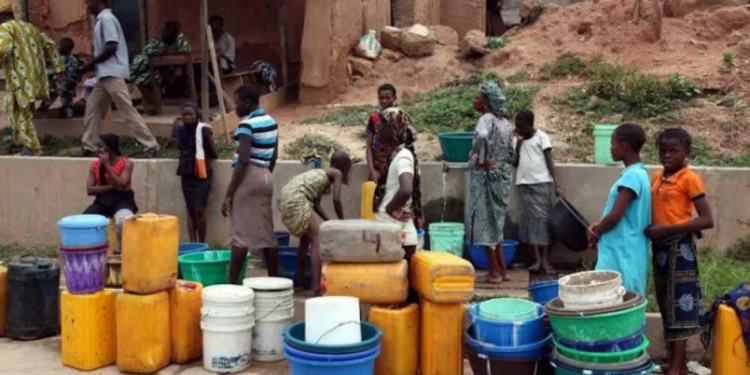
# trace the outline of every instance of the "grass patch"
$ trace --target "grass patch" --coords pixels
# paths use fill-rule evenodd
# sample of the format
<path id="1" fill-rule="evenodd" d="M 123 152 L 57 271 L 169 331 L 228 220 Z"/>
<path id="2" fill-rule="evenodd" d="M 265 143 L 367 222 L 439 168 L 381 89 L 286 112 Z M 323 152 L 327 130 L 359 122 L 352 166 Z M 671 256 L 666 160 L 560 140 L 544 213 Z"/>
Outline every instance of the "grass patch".
<path id="1" fill-rule="evenodd" d="M 488 40 L 486 47 L 490 49 L 495 50 L 503 48 L 507 43 L 507 39 L 504 37 L 489 37 Z"/>
<path id="2" fill-rule="evenodd" d="M 59 256 L 58 248 L 54 247 L 27 248 L 14 245 L 0 245 L 0 265 L 7 266 L 10 261 L 22 256 L 30 255 L 42 258 L 52 258 L 57 259 Z"/>
<path id="3" fill-rule="evenodd" d="M 545 65 L 541 68 L 540 73 L 541 78 L 549 80 L 557 78 L 563 78 L 571 76 L 577 76 L 583 74 L 587 67 L 585 62 L 579 58 L 571 54 L 564 54 L 557 59 L 554 63 Z"/>
<path id="4" fill-rule="evenodd" d="M 692 140 L 692 153 L 690 157 L 690 164 L 696 166 L 740 167 L 746 167 L 750 166 L 750 153 L 744 153 L 738 156 L 729 156 L 711 147 L 706 140 L 700 137 L 694 136 Z M 642 153 L 644 161 L 650 164 L 659 165 L 659 160 L 658 151 L 653 141 L 649 141 L 644 146 Z M 750 252 L 750 240 L 748 243 L 748 252 Z M 750 261 L 750 254 L 747 259 Z M 654 139 L 653 136 L 648 139 Z"/>
<path id="5" fill-rule="evenodd" d="M 418 131 L 436 133 L 458 131 L 469 131 L 474 129 L 479 116 L 473 109 L 472 104 L 478 90 L 478 86 L 484 79 L 492 79 L 498 81 L 503 86 L 506 99 L 506 111 L 510 119 L 519 111 L 530 107 L 535 95 L 539 90 L 539 86 L 515 84 L 509 81 L 506 85 L 495 73 L 485 74 L 477 72 L 466 78 L 449 83 L 437 89 L 424 93 L 419 93 L 407 99 L 399 101 L 399 105 L 409 113 Z M 368 116 L 375 108 L 358 106 L 344 108 L 325 116 L 306 119 L 302 123 L 323 123 L 346 126 L 357 125 L 364 127 Z M 514 75 L 514 81 L 528 78 L 528 75 Z"/>
<path id="6" fill-rule="evenodd" d="M 735 56 L 733 52 L 725 52 L 723 56 L 724 56 L 723 59 L 725 65 L 728 66 L 733 66 L 735 60 Z"/>
<path id="7" fill-rule="evenodd" d="M 294 141 L 288 144 L 282 149 L 285 156 L 291 159 L 306 162 L 312 157 L 320 157 L 326 166 L 330 160 L 330 156 L 337 151 L 343 151 L 350 153 L 348 149 L 336 140 L 321 134 L 306 134 L 299 137 Z M 356 163 L 360 160 L 352 160 Z"/>

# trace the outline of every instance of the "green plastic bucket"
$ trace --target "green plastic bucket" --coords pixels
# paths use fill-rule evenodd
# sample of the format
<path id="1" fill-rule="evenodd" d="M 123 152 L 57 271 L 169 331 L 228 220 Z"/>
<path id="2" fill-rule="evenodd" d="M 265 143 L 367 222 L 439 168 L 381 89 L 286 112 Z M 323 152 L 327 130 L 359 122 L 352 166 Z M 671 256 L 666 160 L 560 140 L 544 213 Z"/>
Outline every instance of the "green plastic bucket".
<path id="1" fill-rule="evenodd" d="M 222 284 L 229 284 L 229 276 L 231 257 L 231 250 L 212 250 L 185 254 L 178 257 L 180 269 L 184 280 L 199 282 L 205 287 Z M 240 271 L 239 280 L 236 282 L 240 283 L 244 280 L 248 261 L 247 256 Z"/>
<path id="2" fill-rule="evenodd" d="M 468 162 L 471 150 L 472 151 L 474 134 L 473 132 L 451 132 L 449 133 L 440 133 L 438 136 L 443 156 L 444 161 L 453 162 Z"/>
<path id="3" fill-rule="evenodd" d="M 557 336 L 564 340 L 579 342 L 594 342 L 613 341 L 628 337 L 637 334 L 643 326 L 645 321 L 646 309 L 648 301 L 645 301 L 638 305 L 624 310 L 611 313 L 599 314 L 588 316 L 561 316 L 550 313 L 548 315 L 554 331 Z"/>
<path id="4" fill-rule="evenodd" d="M 430 224 L 428 230 L 430 241 L 430 251 L 447 252 L 459 257 L 463 257 L 463 249 L 465 229 L 463 223 L 450 223 L 443 222 L 439 223 L 434 223 Z"/>
<path id="5" fill-rule="evenodd" d="M 537 304 L 528 300 L 516 298 L 497 298 L 480 303 L 479 308 L 479 315 L 485 319 L 500 322 L 522 322 L 536 318 L 538 314 L 538 309 Z"/>
<path id="6" fill-rule="evenodd" d="M 609 125 L 599 124 L 595 126 L 594 133 L 595 163 L 605 165 L 614 165 L 618 164 L 612 159 L 610 148 L 611 150 L 611 137 L 615 130 L 620 125 Z"/>
<path id="7" fill-rule="evenodd" d="M 641 356 L 648 348 L 650 344 L 648 340 L 644 335 L 642 343 L 638 347 L 624 351 L 616 352 L 591 352 L 578 350 L 567 347 L 559 343 L 553 338 L 553 342 L 559 353 L 568 358 L 579 361 L 589 363 L 620 363 L 634 360 Z"/>

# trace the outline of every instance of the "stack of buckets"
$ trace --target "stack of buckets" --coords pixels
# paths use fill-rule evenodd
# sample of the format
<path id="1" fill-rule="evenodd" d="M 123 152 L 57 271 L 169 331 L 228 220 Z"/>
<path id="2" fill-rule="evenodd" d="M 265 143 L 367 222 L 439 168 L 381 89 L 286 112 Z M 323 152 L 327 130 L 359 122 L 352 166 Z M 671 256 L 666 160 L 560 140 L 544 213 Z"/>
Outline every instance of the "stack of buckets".
<path id="1" fill-rule="evenodd" d="M 293 281 L 285 278 L 261 277 L 257 278 L 248 278 L 243 281 L 243 286 L 254 291 L 254 303 L 255 325 L 253 329 L 253 339 L 251 347 L 252 359 L 261 362 L 272 362 L 283 360 L 283 333 L 285 328 L 291 324 L 294 316 Z"/>
<path id="2" fill-rule="evenodd" d="M 473 325 L 469 327 L 467 334 L 467 349 L 472 367 L 476 372 L 483 368 L 489 370 L 489 374 L 513 373 L 519 375 L 535 375 L 541 360 L 548 355 L 551 335 L 544 336 L 543 323 L 545 316 L 543 309 L 539 304 L 524 299 L 506 298 L 498 298 L 473 305 L 470 310 L 470 318 Z"/>
<path id="3" fill-rule="evenodd" d="M 251 352 L 253 337 L 252 331 L 255 324 L 254 294 L 253 290 L 242 286 L 232 285 L 215 285 L 204 288 L 202 293 L 201 324 L 203 339 L 203 354 L 204 368 L 210 372 L 231 373 L 243 371 L 250 366 L 252 356 Z"/>
<path id="4" fill-rule="evenodd" d="M 544 308 L 549 315 L 554 333 L 554 350 L 551 362 L 558 375 L 599 375 L 615 373 L 622 375 L 643 375 L 652 373 L 654 365 L 647 351 L 649 343 L 644 334 L 645 326 L 645 313 L 647 301 L 643 296 L 630 292 L 625 294 L 620 273 L 612 271 L 592 271 L 567 276 L 559 279 L 560 297 L 548 303 Z"/>
<path id="5" fill-rule="evenodd" d="M 296 323 L 284 330 L 284 355 L 290 366 L 291 375 L 373 375 L 375 370 L 375 360 L 380 355 L 382 331 L 373 325 L 360 321 L 359 299 L 353 297 L 321 297 L 305 300 L 305 321 Z"/>

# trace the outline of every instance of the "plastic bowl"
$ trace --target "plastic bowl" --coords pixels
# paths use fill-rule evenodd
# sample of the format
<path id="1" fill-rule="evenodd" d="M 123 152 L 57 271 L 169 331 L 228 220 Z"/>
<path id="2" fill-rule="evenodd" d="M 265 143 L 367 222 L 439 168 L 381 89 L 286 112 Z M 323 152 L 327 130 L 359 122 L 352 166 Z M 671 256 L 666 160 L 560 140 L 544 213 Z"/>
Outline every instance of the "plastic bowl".
<path id="1" fill-rule="evenodd" d="M 538 304 L 524 299 L 514 298 L 497 298 L 479 303 L 479 313 L 480 317 L 493 321 L 502 322 L 522 322 L 534 319 L 538 316 Z"/>
<path id="2" fill-rule="evenodd" d="M 479 341 L 475 335 L 474 326 L 468 326 L 466 333 L 466 340 L 468 345 L 478 354 L 494 358 L 522 360 L 537 359 L 541 359 L 549 353 L 550 348 L 549 344 L 552 339 L 552 334 L 547 337 L 530 344 L 514 347 L 501 347 Z"/>
<path id="3" fill-rule="evenodd" d="M 640 331 L 633 335 L 621 339 L 602 342 L 579 342 L 561 339 L 555 336 L 555 340 L 563 346 L 573 349 L 587 352 L 606 353 L 621 352 L 633 349 L 639 347 L 642 343 L 645 330 L 645 325 Z"/>
<path id="4" fill-rule="evenodd" d="M 362 342 L 349 345 L 329 345 L 313 344 L 305 342 L 305 321 L 300 321 L 285 328 L 283 332 L 284 342 L 294 349 L 300 350 L 308 353 L 327 354 L 349 354 L 362 352 L 379 346 L 383 333 L 381 329 L 372 324 L 365 322 L 361 322 L 361 328 Z"/>
<path id="5" fill-rule="evenodd" d="M 553 299 L 558 298 L 559 292 L 559 285 L 557 280 L 550 281 L 538 282 L 529 286 L 528 289 L 532 299 L 536 303 L 544 305 Z"/>
<path id="6" fill-rule="evenodd" d="M 205 251 L 209 249 L 209 245 L 205 243 L 180 243 L 178 247 L 178 251 L 179 255 L 182 255 L 196 252 Z"/>
<path id="7" fill-rule="evenodd" d="M 469 253 L 469 258 L 476 269 L 486 270 L 489 269 L 489 263 L 486 254 L 486 249 L 482 246 L 473 245 L 470 240 L 465 242 Z M 509 268 L 512 263 L 516 253 L 519 243 L 517 240 L 507 239 L 503 243 L 503 253 L 505 264 Z"/>
<path id="8" fill-rule="evenodd" d="M 634 292 L 627 292 L 623 298 L 623 303 L 621 304 L 610 307 L 605 307 L 594 309 L 579 310 L 567 308 L 565 308 L 561 299 L 557 298 L 545 304 L 545 311 L 548 315 L 561 316 L 591 316 L 621 311 L 637 306 L 646 301 L 645 297 Z"/>
<path id="9" fill-rule="evenodd" d="M 575 366 L 570 366 L 558 360 L 551 361 L 552 366 L 555 368 L 555 374 L 558 375 L 651 375 L 655 367 L 653 362 L 650 358 L 645 362 L 641 366 L 623 370 L 609 369 L 599 371 L 590 369 L 591 364 L 582 368 Z"/>
<path id="10" fill-rule="evenodd" d="M 472 132 L 449 132 L 447 133 L 440 133 L 438 136 L 444 160 L 450 162 L 468 162 L 473 143 L 474 133 Z"/>
<path id="11" fill-rule="evenodd" d="M 550 321 L 557 336 L 564 340 L 579 342 L 598 342 L 613 341 L 631 336 L 639 332 L 645 322 L 647 301 L 643 300 L 641 304 L 622 310 L 610 313 L 569 315 L 557 315 L 546 309 L 549 313 Z M 556 300 L 547 304 L 553 304 Z"/>
<path id="12" fill-rule="evenodd" d="M 635 360 L 623 362 L 615 364 L 606 364 L 588 363 L 568 358 L 559 353 L 558 349 L 553 349 L 550 355 L 550 360 L 558 363 L 570 368 L 585 369 L 592 371 L 627 371 L 639 368 L 651 362 L 651 357 L 648 352 L 644 352 Z"/>
<path id="13" fill-rule="evenodd" d="M 540 305 L 537 308 L 537 318 L 523 322 L 498 322 L 485 319 L 479 316 L 479 304 L 474 304 L 469 311 L 470 318 L 474 326 L 477 340 L 483 343 L 504 348 L 511 348 L 518 347 L 535 343 L 543 338 L 543 328 L 544 312 Z"/>
<path id="14" fill-rule="evenodd" d="M 289 365 L 291 375 L 338 375 L 361 374 L 374 374 L 375 361 L 380 354 L 379 350 L 378 352 L 368 357 L 353 360 L 345 361 L 325 362 L 300 359 L 284 351 L 284 355 Z"/>
<path id="15" fill-rule="evenodd" d="M 626 351 L 610 353 L 603 353 L 589 352 L 572 349 L 562 345 L 553 339 L 553 343 L 560 354 L 571 359 L 588 363 L 618 363 L 635 360 L 643 354 L 647 349 L 650 343 L 646 337 L 643 337 L 642 343 L 637 347 Z"/>
<path id="16" fill-rule="evenodd" d="M 221 284 L 229 284 L 229 272 L 231 257 L 231 250 L 212 250 L 185 254 L 178 257 L 180 271 L 184 280 L 200 282 L 205 287 Z M 244 279 L 247 266 L 247 256 L 241 269 L 237 283 L 241 283 Z"/>
<path id="17" fill-rule="evenodd" d="M 380 352 L 381 348 L 380 344 L 370 349 L 364 351 L 345 354 L 324 354 L 308 352 L 297 349 L 291 346 L 287 342 L 283 342 L 283 349 L 285 353 L 299 359 L 322 362 L 335 362 L 355 360 L 371 356 Z"/>
<path id="18" fill-rule="evenodd" d="M 535 375 L 539 364 L 537 358 L 516 360 L 489 357 L 486 355 L 479 355 L 468 343 L 464 345 L 464 353 L 468 359 L 474 375 L 504 375 L 508 374 L 517 375 Z"/>

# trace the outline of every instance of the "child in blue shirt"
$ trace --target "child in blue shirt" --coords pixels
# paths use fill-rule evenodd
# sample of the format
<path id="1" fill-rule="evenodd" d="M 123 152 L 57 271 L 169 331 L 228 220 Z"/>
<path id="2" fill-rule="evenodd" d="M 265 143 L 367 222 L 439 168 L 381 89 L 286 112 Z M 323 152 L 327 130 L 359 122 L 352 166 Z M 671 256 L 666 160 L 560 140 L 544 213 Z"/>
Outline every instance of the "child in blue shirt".
<path id="1" fill-rule="evenodd" d="M 624 124 L 615 129 L 611 139 L 611 153 L 614 161 L 623 161 L 626 168 L 621 172 L 617 180 L 610 190 L 601 221 L 592 225 L 589 229 L 589 242 L 598 248 L 598 258 L 596 270 L 609 270 L 619 272 L 622 276 L 624 288 L 645 295 L 648 275 L 648 253 L 649 241 L 644 231 L 651 223 L 651 193 L 649 177 L 640 157 L 640 151 L 646 140 L 645 132 L 640 126 L 632 124 Z"/>

